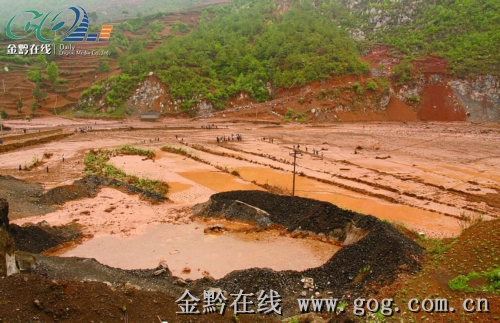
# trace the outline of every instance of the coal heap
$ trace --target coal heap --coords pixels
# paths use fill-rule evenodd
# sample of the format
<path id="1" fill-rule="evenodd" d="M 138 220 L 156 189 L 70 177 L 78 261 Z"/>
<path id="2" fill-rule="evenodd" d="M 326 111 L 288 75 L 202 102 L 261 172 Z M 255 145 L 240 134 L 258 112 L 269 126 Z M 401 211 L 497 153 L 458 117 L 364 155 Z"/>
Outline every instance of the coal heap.
<path id="1" fill-rule="evenodd" d="M 302 277 L 309 277 L 314 279 L 316 291 L 328 290 L 339 296 L 345 296 L 346 291 L 353 295 L 359 295 L 377 291 L 380 287 L 391 284 L 400 272 L 415 272 L 421 268 L 419 263 L 424 251 L 419 245 L 402 234 L 391 225 L 372 216 L 342 209 L 330 203 L 306 198 L 278 195 L 260 191 L 232 191 L 212 195 L 209 201 L 194 208 L 196 216 L 222 217 L 248 219 L 248 213 L 259 213 L 259 220 L 265 214 L 270 223 L 280 224 L 290 231 L 304 231 L 315 234 L 323 234 L 327 237 L 344 242 L 344 247 L 323 265 L 300 272 L 294 271 L 284 271 L 278 272 L 265 268 L 253 268 L 248 270 L 236 271 L 217 281 L 217 286 L 230 290 L 255 290 L 272 288 L 290 295 L 301 289 L 297 284 Z"/>

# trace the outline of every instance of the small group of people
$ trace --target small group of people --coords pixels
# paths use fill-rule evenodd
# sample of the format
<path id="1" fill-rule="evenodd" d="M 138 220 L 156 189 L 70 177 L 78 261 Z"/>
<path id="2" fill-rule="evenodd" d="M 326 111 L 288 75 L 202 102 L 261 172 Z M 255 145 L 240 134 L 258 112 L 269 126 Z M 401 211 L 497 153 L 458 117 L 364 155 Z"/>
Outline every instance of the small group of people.
<path id="1" fill-rule="evenodd" d="M 156 138 L 150 138 L 150 142 L 159 142 L 160 140 L 160 138 L 158 137 Z"/>
<path id="2" fill-rule="evenodd" d="M 183 137 L 181 137 L 176 134 L 175 136 L 177 141 L 180 142 L 184 142 L 184 141 Z"/>
<path id="3" fill-rule="evenodd" d="M 79 133 L 85 133 L 91 130 L 92 130 L 92 126 L 85 126 L 87 127 L 83 127 L 75 128 L 75 133 L 81 132 Z"/>
<path id="4" fill-rule="evenodd" d="M 209 125 L 202 125 L 201 128 L 204 129 L 209 129 L 207 130 L 214 129 L 218 129 L 217 125 L 211 124 L 207 124 Z"/>
<path id="5" fill-rule="evenodd" d="M 270 143 L 274 143 L 274 139 L 272 138 L 267 138 Z M 266 141 L 266 137 L 263 137 L 262 140 L 265 141 Z"/>
<path id="6" fill-rule="evenodd" d="M 320 153 L 320 151 L 317 149 L 313 148 L 312 151 L 313 155 L 314 155 L 321 155 L 322 158 L 323 156 L 323 152 Z M 300 144 L 296 144 L 298 145 L 293 145 L 293 149 L 296 150 L 300 150 Z M 305 147 L 305 152 L 308 153 L 308 147 Z"/>
<path id="7" fill-rule="evenodd" d="M 233 134 L 226 136 L 217 136 L 216 139 L 217 143 L 229 141 L 232 141 L 236 139 L 237 141 L 241 141 L 242 139 L 242 138 L 241 134 L 238 134 L 237 132 L 236 137 L 234 133 Z"/>
<path id="8" fill-rule="evenodd" d="M 315 155 L 319 155 L 320 151 L 316 149 L 313 148 L 313 154 Z M 323 152 L 321 152 L 321 157 L 323 157 Z"/>

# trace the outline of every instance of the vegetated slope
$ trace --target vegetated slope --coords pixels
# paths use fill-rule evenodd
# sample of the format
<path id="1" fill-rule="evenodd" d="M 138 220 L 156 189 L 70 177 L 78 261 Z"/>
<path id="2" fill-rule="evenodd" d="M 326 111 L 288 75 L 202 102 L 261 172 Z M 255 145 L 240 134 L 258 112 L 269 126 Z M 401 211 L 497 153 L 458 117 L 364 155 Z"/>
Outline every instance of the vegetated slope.
<path id="1" fill-rule="evenodd" d="M 76 43 L 72 44 L 79 52 L 108 51 L 110 55 L 86 55 L 78 54 L 60 55 L 59 51 L 60 41 L 56 42 L 56 55 L 7 55 L 7 44 L 37 43 L 36 39 L 15 41 L 11 39 L 0 42 L 0 60 L 4 68 L 0 70 L 4 83 L 5 92 L 0 91 L 0 111 L 6 111 L 4 117 L 23 117 L 31 114 L 42 115 L 54 113 L 58 114 L 75 106 L 83 91 L 87 90 L 96 82 L 121 73 L 117 59 L 121 53 L 129 51 L 149 49 L 153 48 L 169 37 L 170 33 L 182 33 L 176 31 L 176 26 L 182 26 L 181 30 L 193 28 L 194 21 L 198 19 L 201 13 L 163 13 L 131 19 L 115 24 L 110 42 L 90 43 Z M 52 61 L 58 66 L 58 72 L 56 80 L 52 82 L 48 79 L 47 68 Z M 105 112 L 103 116 L 114 117 L 123 117 L 123 111 L 111 109 Z M 101 25 L 91 23 L 90 28 L 94 31 L 101 30 Z M 46 34 L 50 32 L 45 28 L 41 33 Z M 137 86 L 137 81 L 131 87 Z M 21 108 L 17 105 L 22 102 Z"/>
<path id="2" fill-rule="evenodd" d="M 352 33 L 360 37 L 385 43 L 412 57 L 427 54 L 437 55 L 447 59 L 452 73 L 458 76 L 464 77 L 477 74 L 498 74 L 500 70 L 500 55 L 498 48 L 500 41 L 500 2 L 493 0 L 445 0 L 431 1 L 425 0 L 379 1 L 362 1 L 344 0 L 343 3 L 351 8 L 350 13 L 355 15 L 354 22 L 347 26 L 352 30 L 358 29 L 362 33 Z"/>
<path id="3" fill-rule="evenodd" d="M 419 118 L 429 120 L 496 120 L 500 114 L 500 83 L 497 76 L 457 81 L 456 77 L 473 76 L 483 73 L 498 73 L 500 54 L 495 50 L 500 32 L 498 4 L 487 1 L 416 1 L 385 2 L 318 0 L 312 2 L 292 0 L 235 0 L 230 4 L 206 8 L 180 14 L 162 13 L 130 19 L 116 24 L 108 48 L 111 55 L 108 61 L 110 72 L 98 73 L 102 59 L 81 58 L 82 66 L 87 66 L 80 75 L 65 77 L 69 82 L 58 85 L 72 92 L 56 102 L 55 89 L 45 88 L 49 95 L 40 104 L 45 108 L 58 106 L 75 107 L 77 116 L 124 117 L 152 109 L 165 113 L 189 112 L 190 116 L 211 115 L 215 110 L 254 104 L 282 98 L 280 102 L 272 102 L 265 114 L 287 120 L 314 121 L 304 113 L 323 114 L 322 121 L 353 120 L 415 120 Z M 28 107 L 36 85 L 17 82 L 8 88 L 17 90 Z M 8 60 L 19 71 L 25 70 L 24 64 L 33 64 L 27 57 L 4 55 L 0 60 Z M 17 93 L 1 94 L 8 108 L 16 111 Z M 286 116 L 287 110 L 275 111 L 275 106 L 295 102 L 291 116 Z M 156 73 L 153 85 L 141 81 L 151 72 Z M 444 56 L 448 61 L 436 57 L 426 60 L 429 54 Z M 387 58 L 380 60 L 372 53 L 382 53 Z M 377 49 L 382 44 L 392 45 L 381 51 Z M 294 93 L 291 99 L 285 98 L 287 92 Z"/>
<path id="4" fill-rule="evenodd" d="M 207 11 L 203 13 L 197 28 L 184 37 L 175 37 L 149 52 L 140 52 L 130 49 L 131 54 L 121 56 L 120 63 L 123 73 L 133 76 L 141 76 L 153 70 L 164 83 L 168 84 L 172 98 L 181 101 L 181 109 L 187 111 L 202 99 L 218 108 L 225 108 L 228 98 L 245 91 L 257 102 L 267 101 L 272 95 L 272 88 L 303 86 L 309 82 L 320 79 L 326 79 L 334 75 L 357 74 L 368 72 L 368 65 L 359 60 L 356 45 L 348 35 L 317 11 L 301 3 L 297 3 L 285 13 L 279 14 L 273 2 L 257 1 L 249 1 L 239 5 L 217 7 L 212 9 L 215 14 L 211 19 Z"/>
<path id="5" fill-rule="evenodd" d="M 84 93 L 82 109 L 89 109 L 89 101 L 110 105 L 112 109 L 120 109 L 132 92 L 136 76 L 142 79 L 152 70 L 169 89 L 169 98 L 163 103 L 175 108 L 169 110 L 189 112 L 192 117 L 201 110 L 224 109 L 238 96 L 248 97 L 251 102 L 263 102 L 274 99 L 285 89 L 300 88 L 314 81 L 323 81 L 348 74 L 368 75 L 368 65 L 357 57 L 374 47 L 374 41 L 389 43 L 402 52 L 393 53 L 395 62 L 389 65 L 372 66 L 372 74 L 385 90 L 394 89 L 398 99 L 413 110 L 412 114 L 424 110 L 419 117 L 431 120 L 465 120 L 465 104 L 459 105 L 455 99 L 441 102 L 437 97 L 451 97 L 452 93 L 446 87 L 450 77 L 441 77 L 449 71 L 446 62 L 436 73 L 440 73 L 438 90 L 434 89 L 433 69 L 428 71 L 423 84 L 419 63 L 411 60 L 425 58 L 427 54 L 440 54 L 450 59 L 451 72 L 459 76 L 496 71 L 498 54 L 491 45 L 498 36 L 497 19 L 498 5 L 486 4 L 484 8 L 493 10 L 487 17 L 488 25 L 478 23 L 480 13 L 476 10 L 468 17 L 459 1 L 430 4 L 424 1 L 381 3 L 320 0 L 311 2 L 242 0 L 204 11 L 197 26 L 191 31 L 183 25 L 176 25 L 179 37 L 164 37 L 164 44 L 146 53 L 146 40 L 127 40 L 127 33 L 147 28 L 133 20 L 123 23 L 127 30 L 119 37 L 115 38 L 126 52 L 119 59 L 124 74 L 118 81 L 112 80 L 114 88 L 127 89 L 118 101 L 112 96 L 109 100 L 105 82 L 95 87 L 91 93 Z M 436 21 L 436 15 L 442 11 L 450 15 L 455 12 L 464 19 L 466 27 L 461 29 L 458 19 Z M 379 93 L 367 105 L 379 105 L 385 110 L 392 95 Z M 333 100 L 338 95 L 337 90 L 320 89 L 315 95 Z M 343 112 L 360 99 L 350 97 L 336 109 Z M 464 36 L 479 44 L 469 51 L 466 44 L 460 41 Z M 355 89 L 361 95 L 368 83 L 361 79 Z M 148 34 L 154 33 L 152 22 L 147 29 Z M 443 112 L 433 110 L 444 105 L 447 110 Z M 430 101 L 420 95 L 432 95 Z M 408 91 L 403 88 L 407 85 L 414 90 Z M 372 119 L 379 119 L 375 114 Z M 332 120 L 338 119 L 334 114 Z"/>

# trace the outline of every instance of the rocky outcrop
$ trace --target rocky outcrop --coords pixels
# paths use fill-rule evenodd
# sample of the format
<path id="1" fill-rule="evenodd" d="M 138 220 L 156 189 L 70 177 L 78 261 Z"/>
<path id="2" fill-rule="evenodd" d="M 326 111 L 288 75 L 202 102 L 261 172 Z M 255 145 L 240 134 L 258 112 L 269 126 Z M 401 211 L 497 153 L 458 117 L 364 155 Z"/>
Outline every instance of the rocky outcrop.
<path id="1" fill-rule="evenodd" d="M 389 4 L 387 4 L 383 1 L 379 0 L 370 3 L 372 7 L 368 7 L 366 2 L 361 0 L 344 0 L 343 2 L 344 6 L 349 8 L 352 13 L 358 16 L 362 16 L 366 17 L 367 24 L 362 25 L 366 32 L 373 32 L 395 26 L 400 26 L 409 24 L 413 22 L 418 11 L 422 5 L 422 0 L 390 0 Z M 364 34 L 358 29 L 351 31 L 351 36 L 354 32 L 359 38 L 364 39 Z"/>
<path id="2" fill-rule="evenodd" d="M 488 75 L 481 75 L 474 78 L 453 80 L 449 81 L 448 84 L 453 90 L 455 94 L 465 108 L 468 114 L 468 119 L 472 121 L 496 121 L 500 120 L 500 81 L 498 76 Z"/>
<path id="3" fill-rule="evenodd" d="M 165 84 L 152 74 L 145 78 L 143 82 L 139 82 L 138 86 L 130 98 L 127 104 L 129 108 L 134 109 L 135 114 L 140 114 L 152 110 L 162 112 L 167 109 L 167 106 L 172 105 L 172 103 L 168 95 L 168 90 Z"/>

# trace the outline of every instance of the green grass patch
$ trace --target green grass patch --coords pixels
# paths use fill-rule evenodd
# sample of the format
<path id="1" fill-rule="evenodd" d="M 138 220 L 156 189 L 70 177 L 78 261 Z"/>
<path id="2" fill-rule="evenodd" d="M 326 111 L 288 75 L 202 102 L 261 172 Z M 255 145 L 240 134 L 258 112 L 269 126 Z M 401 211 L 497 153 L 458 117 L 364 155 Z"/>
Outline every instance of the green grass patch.
<path id="1" fill-rule="evenodd" d="M 151 159 L 155 157 L 155 154 L 153 150 L 146 150 L 128 145 L 125 145 L 118 148 L 117 151 L 121 153 L 121 154 L 134 155 L 138 155 L 145 156 Z"/>
<path id="2" fill-rule="evenodd" d="M 168 192 L 169 188 L 167 183 L 155 180 L 140 178 L 134 175 L 127 174 L 122 170 L 112 165 L 107 163 L 110 158 L 121 154 L 146 156 L 150 158 L 154 157 L 154 153 L 149 150 L 144 150 L 126 145 L 116 150 L 92 150 L 84 157 L 85 172 L 88 174 L 92 174 L 99 175 L 118 180 L 139 188 L 145 190 L 157 193 L 165 197 Z"/>
<path id="3" fill-rule="evenodd" d="M 496 294 L 500 294 L 500 267 L 497 267 L 490 269 L 479 274 L 475 272 L 471 272 L 466 275 L 460 275 L 450 280 L 448 284 L 451 290 L 455 291 L 476 292 L 482 291 L 485 292 L 490 292 Z M 478 278 L 483 279 L 488 283 L 483 285 L 479 288 L 473 288 L 469 286 L 469 279 Z"/>

